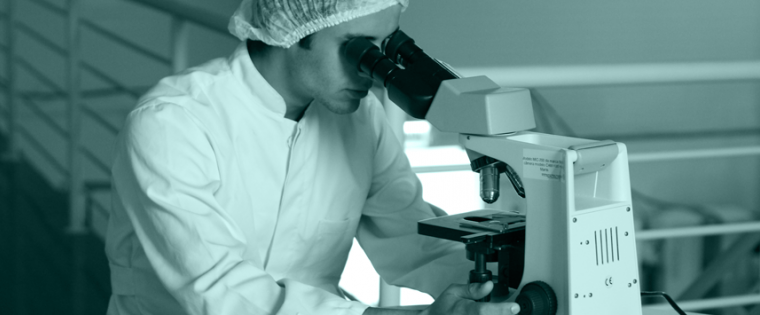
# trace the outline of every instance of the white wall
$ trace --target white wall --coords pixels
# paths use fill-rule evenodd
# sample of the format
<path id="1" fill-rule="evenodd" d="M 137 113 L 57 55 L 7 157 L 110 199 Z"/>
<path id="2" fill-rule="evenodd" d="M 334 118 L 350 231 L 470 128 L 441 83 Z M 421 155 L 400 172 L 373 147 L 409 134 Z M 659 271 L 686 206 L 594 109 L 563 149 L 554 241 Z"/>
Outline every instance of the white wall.
<path id="1" fill-rule="evenodd" d="M 508 1 L 498 0 L 464 1 L 445 0 L 431 1 L 413 1 L 401 19 L 401 27 L 429 54 L 458 67 L 615 64 L 748 60 L 757 60 L 760 55 L 760 2 L 750 0 L 723 2 L 704 0 L 646 1 Z M 760 96 L 759 82 L 723 82 L 717 83 L 560 89 L 539 89 L 557 112 L 579 136 L 624 141 L 635 152 L 709 146 L 715 147 L 758 143 Z M 672 201 L 700 204 L 704 203 L 735 204 L 754 210 L 758 205 L 757 188 L 758 165 L 756 157 L 682 162 L 669 162 L 632 166 L 632 179 L 635 189 Z M 668 134 L 691 135 L 655 140 L 640 135 L 663 136 Z M 728 136 L 719 133 L 727 130 L 735 130 Z"/>
<path id="2" fill-rule="evenodd" d="M 559 1 L 515 1 L 493 0 L 466 1 L 444 0 L 414 0 L 402 19 L 402 27 L 426 50 L 457 66 L 491 65 L 568 64 L 589 64 L 746 59 L 756 59 L 760 53 L 760 41 L 756 38 L 760 27 L 760 3 L 750 0 L 725 2 L 705 0 L 639 1 L 605 1 L 601 0 Z"/>

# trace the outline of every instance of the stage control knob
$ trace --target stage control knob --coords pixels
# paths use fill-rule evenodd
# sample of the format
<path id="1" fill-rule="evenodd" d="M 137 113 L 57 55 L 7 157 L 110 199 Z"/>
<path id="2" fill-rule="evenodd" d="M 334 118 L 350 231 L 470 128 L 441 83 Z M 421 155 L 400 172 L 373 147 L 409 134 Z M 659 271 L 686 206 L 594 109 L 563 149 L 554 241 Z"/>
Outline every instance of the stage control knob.
<path id="1" fill-rule="evenodd" d="M 521 308 L 520 315 L 555 315 L 557 311 L 557 299 L 555 294 L 551 288 L 547 283 L 540 281 L 535 281 L 525 285 L 516 299 L 516 303 L 518 303 Z"/>

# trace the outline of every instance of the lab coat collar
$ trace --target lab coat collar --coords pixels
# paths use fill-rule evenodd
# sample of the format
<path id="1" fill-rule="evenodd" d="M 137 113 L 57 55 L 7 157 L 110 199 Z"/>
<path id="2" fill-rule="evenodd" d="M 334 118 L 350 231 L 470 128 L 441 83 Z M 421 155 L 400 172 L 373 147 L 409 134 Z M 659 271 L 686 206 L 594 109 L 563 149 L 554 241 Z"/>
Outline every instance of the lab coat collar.
<path id="1" fill-rule="evenodd" d="M 236 78 L 240 78 L 242 87 L 243 85 L 251 95 L 255 95 L 261 98 L 263 106 L 280 117 L 284 118 L 287 108 L 284 99 L 269 83 L 260 73 L 256 68 L 248 53 L 246 42 L 244 40 L 236 49 L 228 59 L 229 67 Z"/>

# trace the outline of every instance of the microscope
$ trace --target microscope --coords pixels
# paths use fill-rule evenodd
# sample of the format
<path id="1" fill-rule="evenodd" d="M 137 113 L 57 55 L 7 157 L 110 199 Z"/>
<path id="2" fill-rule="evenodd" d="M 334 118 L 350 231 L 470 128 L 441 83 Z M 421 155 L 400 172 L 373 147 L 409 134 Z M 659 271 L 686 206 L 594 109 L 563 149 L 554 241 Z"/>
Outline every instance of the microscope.
<path id="1" fill-rule="evenodd" d="M 528 89 L 501 87 L 485 76 L 462 78 L 447 65 L 429 56 L 399 29 L 378 47 L 365 38 L 353 38 L 345 47 L 345 57 L 360 73 L 385 87 L 391 100 L 414 118 L 426 120 L 441 131 L 459 133 L 460 142 L 466 150 L 473 171 L 480 173 L 480 196 L 487 203 L 493 203 L 501 196 L 500 181 L 502 173 L 513 187 L 506 192 L 513 198 L 524 198 L 527 206 L 525 214 L 495 210 L 482 210 L 418 221 L 419 234 L 465 243 L 467 258 L 475 262 L 469 282 L 493 281 L 500 291 L 517 290 L 507 299 L 521 304 L 521 314 L 547 315 L 562 314 L 642 314 L 637 258 L 626 145 L 610 141 L 598 141 L 531 132 L 535 125 L 530 94 Z M 496 276 L 486 267 L 489 262 L 499 263 Z"/>

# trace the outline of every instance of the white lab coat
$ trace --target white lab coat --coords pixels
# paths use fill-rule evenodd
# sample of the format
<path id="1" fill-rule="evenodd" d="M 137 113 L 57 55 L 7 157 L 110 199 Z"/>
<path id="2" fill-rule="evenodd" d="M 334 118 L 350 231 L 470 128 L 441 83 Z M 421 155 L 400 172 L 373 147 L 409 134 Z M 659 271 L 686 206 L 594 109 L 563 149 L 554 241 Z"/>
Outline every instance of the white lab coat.
<path id="1" fill-rule="evenodd" d="M 436 296 L 452 283 L 465 283 L 473 262 L 466 261 L 463 245 L 416 234 L 416 221 L 434 215 L 422 198 L 420 183 L 411 169 L 401 147 L 386 122 L 381 105 L 374 96 L 366 97 L 355 114 L 335 115 L 319 105 L 309 106 L 299 123 L 284 118 L 286 106 L 281 96 L 261 77 L 248 56 L 244 43 L 229 58 L 214 61 L 163 80 L 142 98 L 130 114 L 119 137 L 113 168 L 114 205 L 107 232 L 106 249 L 110 264 L 113 292 L 107 314 L 361 314 L 368 306 L 339 297 L 337 285 L 355 236 L 384 280 L 392 284 L 414 288 Z"/>

